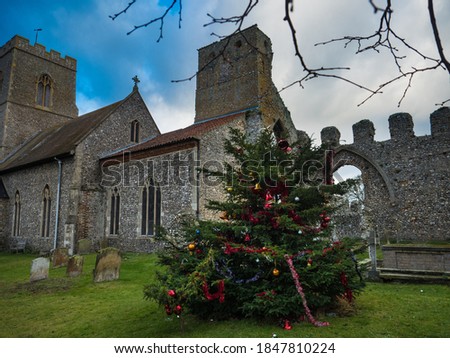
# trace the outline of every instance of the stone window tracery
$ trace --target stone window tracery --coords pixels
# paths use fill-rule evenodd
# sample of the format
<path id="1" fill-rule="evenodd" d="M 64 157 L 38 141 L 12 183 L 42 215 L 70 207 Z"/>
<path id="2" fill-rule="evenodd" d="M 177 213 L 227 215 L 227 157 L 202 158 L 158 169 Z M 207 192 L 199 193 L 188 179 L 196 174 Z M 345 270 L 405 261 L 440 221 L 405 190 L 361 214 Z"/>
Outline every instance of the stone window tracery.
<path id="1" fill-rule="evenodd" d="M 52 96 L 52 81 L 49 75 L 45 74 L 44 74 L 40 76 L 40 77 L 37 84 L 37 94 L 36 101 L 37 105 L 45 107 L 49 107 L 51 106 Z"/>
<path id="2" fill-rule="evenodd" d="M 146 186 L 144 186 L 142 190 L 141 215 L 141 235 L 146 236 L 151 236 L 155 235 L 157 227 L 161 226 L 161 190 L 159 186 L 154 183 L 153 179 L 150 179 Z"/>

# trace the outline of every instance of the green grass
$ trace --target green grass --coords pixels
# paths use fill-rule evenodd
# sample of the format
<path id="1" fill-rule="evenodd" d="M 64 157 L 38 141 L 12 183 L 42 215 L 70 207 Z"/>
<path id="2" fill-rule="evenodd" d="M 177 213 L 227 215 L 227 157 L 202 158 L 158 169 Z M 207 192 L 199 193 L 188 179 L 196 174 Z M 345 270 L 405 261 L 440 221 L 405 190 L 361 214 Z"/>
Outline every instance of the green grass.
<path id="1" fill-rule="evenodd" d="M 328 316 L 319 318 L 330 321 L 330 327 L 314 327 L 307 322 L 295 323 L 291 332 L 277 326 L 249 320 L 218 321 L 201 321 L 189 316 L 185 317 L 183 323 L 175 317 L 167 317 L 163 309 L 154 302 L 143 300 L 143 286 L 154 279 L 154 273 L 158 266 L 154 255 L 127 254 L 123 259 L 119 281 L 93 284 L 92 275 L 96 255 L 86 255 L 83 275 L 77 278 L 65 278 L 65 268 L 50 269 L 50 279 L 29 284 L 29 273 L 31 262 L 34 256 L 26 254 L 0 254 L 0 308 L 1 316 L 0 337 L 253 337 L 270 338 L 274 332 L 279 337 L 437 337 L 450 338 L 450 287 L 445 285 L 385 283 L 368 283 L 366 289 L 357 299 L 357 313 L 349 317 Z"/>

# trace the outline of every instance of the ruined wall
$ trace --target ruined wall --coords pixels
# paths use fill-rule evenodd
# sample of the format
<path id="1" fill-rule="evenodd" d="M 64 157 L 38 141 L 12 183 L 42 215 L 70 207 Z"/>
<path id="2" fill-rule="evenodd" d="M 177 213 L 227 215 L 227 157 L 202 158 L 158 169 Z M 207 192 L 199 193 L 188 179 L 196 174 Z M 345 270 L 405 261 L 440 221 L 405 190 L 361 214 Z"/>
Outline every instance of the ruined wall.
<path id="1" fill-rule="evenodd" d="M 448 223 L 450 222 L 450 109 L 444 106 L 430 115 L 431 135 L 415 136 L 412 117 L 407 113 L 400 113 L 389 116 L 389 126 L 391 139 L 379 142 L 374 140 L 375 127 L 371 121 L 363 120 L 353 125 L 354 142 L 352 144 L 339 146 L 339 132 L 333 126 L 322 130 L 322 142 L 335 149 L 334 171 L 345 165 L 353 165 L 362 171 L 362 178 L 365 188 L 365 205 L 379 238 L 400 242 L 421 242 L 450 240 Z"/>

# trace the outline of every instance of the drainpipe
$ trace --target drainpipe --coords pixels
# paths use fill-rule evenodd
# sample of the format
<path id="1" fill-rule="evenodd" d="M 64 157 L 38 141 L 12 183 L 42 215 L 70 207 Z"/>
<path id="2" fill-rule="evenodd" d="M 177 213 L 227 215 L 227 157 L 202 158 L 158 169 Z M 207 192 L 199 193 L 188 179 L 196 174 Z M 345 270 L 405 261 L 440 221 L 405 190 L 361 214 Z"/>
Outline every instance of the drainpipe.
<path id="1" fill-rule="evenodd" d="M 56 213 L 55 227 L 54 236 L 54 242 L 53 249 L 55 250 L 57 245 L 58 233 L 59 221 L 60 201 L 61 186 L 62 168 L 62 161 L 59 159 L 55 157 L 54 159 L 58 162 L 58 183 L 57 192 Z"/>

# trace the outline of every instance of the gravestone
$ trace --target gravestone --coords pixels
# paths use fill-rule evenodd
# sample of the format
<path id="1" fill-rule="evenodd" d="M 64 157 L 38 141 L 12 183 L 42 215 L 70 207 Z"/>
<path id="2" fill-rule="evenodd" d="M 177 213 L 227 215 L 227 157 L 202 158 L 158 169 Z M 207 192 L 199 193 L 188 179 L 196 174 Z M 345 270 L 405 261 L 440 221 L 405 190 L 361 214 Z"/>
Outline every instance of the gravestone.
<path id="1" fill-rule="evenodd" d="M 32 262 L 30 274 L 30 282 L 33 282 L 46 279 L 48 278 L 49 268 L 50 264 L 50 260 L 48 258 L 40 257 L 35 259 Z"/>
<path id="2" fill-rule="evenodd" d="M 84 257 L 80 255 L 76 255 L 70 257 L 67 264 L 66 275 L 69 277 L 78 277 L 82 273 L 84 261 Z"/>
<path id="3" fill-rule="evenodd" d="M 94 276 L 94 282 L 100 282 L 116 280 L 119 278 L 120 271 L 121 259 L 120 251 L 117 249 L 109 247 L 101 250 L 97 255 L 95 267 L 93 274 Z"/>
<path id="4" fill-rule="evenodd" d="M 68 248 L 58 248 L 53 251 L 52 260 L 52 264 L 53 268 L 57 268 L 67 266 L 67 265 L 69 258 L 68 252 Z"/>
<path id="5" fill-rule="evenodd" d="M 91 241 L 86 239 L 82 239 L 78 241 L 78 248 L 77 253 L 81 255 L 82 254 L 88 254 L 90 253 L 92 248 Z"/>

